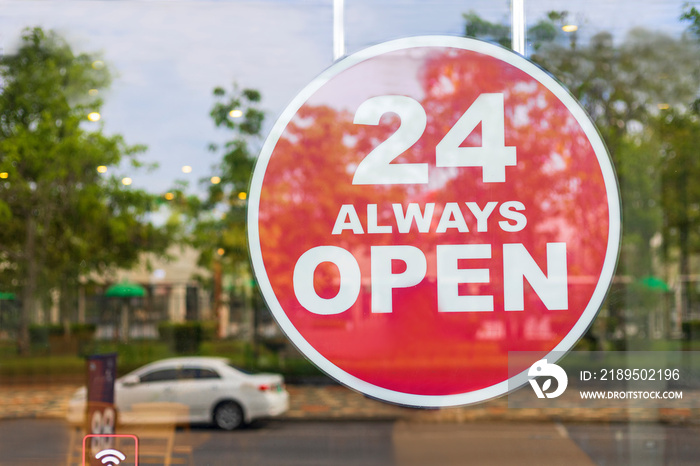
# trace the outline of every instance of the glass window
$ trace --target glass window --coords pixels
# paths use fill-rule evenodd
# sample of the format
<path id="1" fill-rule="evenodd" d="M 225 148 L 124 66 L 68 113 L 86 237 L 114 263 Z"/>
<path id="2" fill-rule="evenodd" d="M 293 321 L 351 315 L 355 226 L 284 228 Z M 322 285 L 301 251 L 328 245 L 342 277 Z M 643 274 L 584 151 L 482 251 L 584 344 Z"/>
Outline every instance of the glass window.
<path id="1" fill-rule="evenodd" d="M 203 368 L 198 371 L 196 378 L 201 379 L 216 379 L 221 378 L 219 374 L 215 371 L 211 369 Z"/>
<path id="2" fill-rule="evenodd" d="M 0 464 L 80 464 L 84 434 L 128 434 L 131 408 L 151 404 L 158 413 L 178 412 L 178 424 L 205 425 L 200 429 L 173 429 L 170 452 L 180 464 L 223 464 L 233 453 L 244 464 L 455 464 L 467 457 L 480 464 L 692 464 L 698 456 L 700 337 L 700 187 L 700 21 L 698 0 L 470 0 L 197 0 L 149 1 L 3 0 L 0 18 Z M 560 405 L 580 392 L 578 382 L 605 398 Z M 561 373 L 541 361 L 554 356 L 568 372 L 568 388 L 560 397 Z M 148 364 L 168 359 L 168 368 L 122 378 Z M 259 419 L 267 420 L 239 436 L 218 435 Z M 164 386 L 180 380 L 217 380 L 207 384 L 182 383 L 182 393 Z M 93 457 L 111 444 L 94 441 L 88 454 Z M 524 393 L 540 405 L 512 405 Z M 682 398 L 650 402 L 645 397 L 679 394 Z M 635 377 L 656 386 L 639 389 Z M 471 46 L 449 48 L 467 37 Z M 565 363 L 584 360 L 573 372 Z"/>
<path id="3" fill-rule="evenodd" d="M 221 377 L 215 370 L 207 368 L 184 367 L 180 372 L 179 379 L 216 379 Z"/>
<path id="4" fill-rule="evenodd" d="M 178 369 L 163 369 L 150 372 L 145 374 L 140 377 L 140 382 L 143 383 L 166 382 L 174 381 L 178 379 L 179 373 Z"/>

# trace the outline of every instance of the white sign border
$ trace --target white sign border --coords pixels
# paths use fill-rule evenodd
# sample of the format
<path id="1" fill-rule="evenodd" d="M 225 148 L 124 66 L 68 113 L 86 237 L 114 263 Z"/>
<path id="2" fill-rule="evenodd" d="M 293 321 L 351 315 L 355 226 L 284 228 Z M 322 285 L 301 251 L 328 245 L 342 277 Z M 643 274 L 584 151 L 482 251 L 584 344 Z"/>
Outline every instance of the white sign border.
<path id="1" fill-rule="evenodd" d="M 507 63 L 523 71 L 543 85 L 560 100 L 574 117 L 586 135 L 596 155 L 602 174 L 608 198 L 609 220 L 608 243 L 600 278 L 588 304 L 578 321 L 561 341 L 546 357 L 551 364 L 572 348 L 592 323 L 604 300 L 612 281 L 618 258 L 621 239 L 621 204 L 618 183 L 611 159 L 599 133 L 586 112 L 569 92 L 556 80 L 536 65 L 510 50 L 485 42 L 468 38 L 452 36 L 415 36 L 382 43 L 355 53 L 333 64 L 305 87 L 291 102 L 281 114 L 266 139 L 255 166 L 249 191 L 247 219 L 249 250 L 254 271 L 263 296 L 275 318 L 285 334 L 302 353 L 323 371 L 339 382 L 371 397 L 401 405 L 417 407 L 446 407 L 472 404 L 498 397 L 527 383 L 527 370 L 508 379 L 488 387 L 470 392 L 448 395 L 424 395 L 401 392 L 384 388 L 367 382 L 348 373 L 334 364 L 318 352 L 301 334 L 289 319 L 276 297 L 266 272 L 263 261 L 258 227 L 260 196 L 265 173 L 275 147 L 285 129 L 294 116 L 310 97 L 331 79 L 354 65 L 382 54 L 417 47 L 457 48 L 487 55 Z"/>

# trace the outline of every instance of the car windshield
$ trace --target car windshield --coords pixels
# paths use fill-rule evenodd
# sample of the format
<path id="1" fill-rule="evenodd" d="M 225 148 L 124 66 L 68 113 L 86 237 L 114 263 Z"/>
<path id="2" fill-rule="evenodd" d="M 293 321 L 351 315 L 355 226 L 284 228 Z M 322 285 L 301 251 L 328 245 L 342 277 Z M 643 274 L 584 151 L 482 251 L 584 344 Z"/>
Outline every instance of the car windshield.
<path id="1" fill-rule="evenodd" d="M 700 179 L 700 4 L 685 0 L 469 0 L 168 0 L 0 0 L 0 464 L 136 464 L 138 449 L 143 464 L 322 464 L 335 465 L 474 464 L 692 464 L 698 460 L 700 401 L 700 190 L 693 180 Z M 247 376 L 229 376 L 227 365 Z"/>

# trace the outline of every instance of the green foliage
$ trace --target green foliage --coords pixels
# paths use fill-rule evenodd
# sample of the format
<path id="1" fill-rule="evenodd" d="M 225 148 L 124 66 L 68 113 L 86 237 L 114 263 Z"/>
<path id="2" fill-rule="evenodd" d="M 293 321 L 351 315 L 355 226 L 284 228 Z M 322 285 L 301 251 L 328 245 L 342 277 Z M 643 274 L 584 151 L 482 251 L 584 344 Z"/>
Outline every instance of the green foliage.
<path id="1" fill-rule="evenodd" d="M 658 267 L 677 260 L 680 275 L 686 276 L 691 273 L 689 255 L 700 251 L 700 188 L 691 181 L 700 177 L 700 165 L 697 160 L 699 126 L 696 108 L 700 108 L 697 95 L 700 78 L 700 13 L 688 4 L 680 19 L 689 23 L 689 34 L 679 38 L 648 30 L 634 29 L 621 39 L 615 40 L 610 32 L 597 33 L 585 44 L 576 43 L 576 33 L 565 35 L 560 31 L 567 18 L 567 12 L 551 12 L 527 31 L 534 53 L 529 57 L 562 82 L 587 111 L 604 139 L 617 172 L 623 204 L 622 250 L 616 274 L 638 279 L 646 275 L 664 276 L 670 268 Z M 611 312 L 609 333 L 625 327 L 625 311 L 633 308 L 640 316 L 669 304 L 657 293 L 638 289 L 633 284 L 608 298 Z M 495 31 L 506 31 L 486 23 L 473 14 L 465 15 L 468 33 L 491 40 Z M 690 308 L 689 293 L 685 293 L 687 299 L 684 308 Z M 660 248 L 650 247 L 655 242 Z"/>
<path id="2" fill-rule="evenodd" d="M 43 325 L 33 324 L 29 326 L 30 341 L 33 346 L 48 346 L 49 340 L 49 336 L 63 335 L 64 329 L 62 325 L 58 324 Z"/>
<path id="3" fill-rule="evenodd" d="M 689 176 L 694 165 L 687 154 L 675 168 L 671 167 L 672 157 L 659 158 L 662 144 L 668 145 L 668 136 L 681 120 L 672 121 L 663 128 L 658 124 L 659 108 L 687 108 L 697 92 L 700 73 L 699 49 L 697 43 L 684 38 L 676 39 L 660 33 L 640 29 L 632 30 L 618 46 L 609 32 L 597 33 L 585 46 L 560 40 L 559 28 L 566 22 L 567 12 L 551 12 L 547 17 L 528 30 L 528 38 L 538 43 L 531 58 L 559 79 L 581 103 L 591 116 L 604 139 L 616 167 L 625 209 L 623 248 L 630 251 L 630 263 L 625 255 L 620 265 L 623 274 L 633 271 L 648 270 L 651 265 L 649 241 L 661 229 L 662 215 L 661 184 L 658 175 L 665 173 L 676 178 L 674 182 L 663 182 L 665 199 L 669 197 L 666 191 L 682 185 L 682 178 Z M 679 208 L 685 213 L 688 208 L 675 201 L 663 203 L 663 210 L 672 213 Z M 682 17 L 696 24 L 697 16 L 690 8 Z M 489 34 L 493 27 L 479 26 L 476 30 Z M 482 24 L 471 13 L 467 24 Z M 661 121 L 669 115 L 665 112 Z"/>
<path id="4" fill-rule="evenodd" d="M 700 227 L 700 213 L 696 207 L 700 201 L 700 185 L 694 182 L 700 173 L 700 162 L 697 151 L 700 143 L 700 121 L 697 116 L 687 113 L 680 113 L 669 109 L 655 121 L 655 127 L 661 139 L 661 154 L 663 158 L 663 169 L 661 173 L 663 210 L 665 218 L 666 236 L 677 236 L 686 227 L 694 231 Z M 699 250 L 700 243 L 693 250 Z M 695 242 L 700 241 L 698 237 Z"/>
<path id="5" fill-rule="evenodd" d="M 247 190 L 256 154 L 250 146 L 259 138 L 264 118 L 264 112 L 257 107 L 261 99 L 261 95 L 258 91 L 250 89 L 239 90 L 234 84 L 233 90 L 228 93 L 221 88 L 214 89 L 214 95 L 216 100 L 210 113 L 216 127 L 228 129 L 233 134 L 232 138 L 221 147 L 211 144 L 210 149 L 215 152 L 223 152 L 222 161 L 213 169 L 221 179 L 221 183 L 210 185 L 208 202 L 214 204 L 222 202 L 234 205 L 238 199 L 238 194 Z M 236 116 L 233 112 L 239 112 L 240 116 Z"/>
<path id="6" fill-rule="evenodd" d="M 69 327 L 70 334 L 78 336 L 93 336 L 96 330 L 96 325 L 87 323 L 71 323 Z"/>
<path id="7" fill-rule="evenodd" d="M 90 336 L 94 335 L 96 328 L 95 324 L 83 323 L 71 323 L 67 325 L 57 324 L 31 324 L 29 327 L 30 335 L 33 336 L 32 341 L 38 341 L 48 336 L 63 336 L 67 335 L 84 336 Z"/>
<path id="8" fill-rule="evenodd" d="M 206 341 L 201 344 L 200 355 L 228 357 L 232 364 L 245 370 L 274 372 L 283 374 L 288 381 L 298 381 L 305 377 L 322 377 L 320 370 L 302 356 L 282 357 L 280 353 L 263 350 L 256 356 L 250 344 L 238 341 L 225 340 L 221 341 Z M 0 379 L 24 382 L 44 382 L 61 378 L 72 383 L 82 383 L 86 374 L 85 354 L 79 355 L 44 356 L 18 357 L 0 359 Z M 168 344 L 151 340 L 132 341 L 127 344 L 105 341 L 95 342 L 90 354 L 100 354 L 117 353 L 117 374 L 121 376 L 151 362 L 174 356 L 175 354 Z M 8 353 L 15 348 L 7 348 Z"/>
<path id="9" fill-rule="evenodd" d="M 689 31 L 697 37 L 700 38 L 700 12 L 695 7 L 691 7 L 690 4 L 686 5 L 686 9 L 682 14 L 680 18 L 682 21 L 686 21 L 690 23 L 688 27 Z"/>
<path id="10" fill-rule="evenodd" d="M 659 196 L 661 181 L 658 175 L 660 162 L 658 140 L 649 131 L 634 138 L 624 138 L 617 147 L 616 158 L 618 162 L 616 166 L 618 177 L 625 180 L 621 194 L 624 213 L 622 217 L 623 247 L 627 250 L 624 263 L 619 264 L 619 274 L 634 273 L 638 278 L 646 274 L 653 274 L 651 268 L 656 251 L 649 247 L 651 240 L 662 229 L 663 215 Z M 636 300 L 633 292 L 629 298 Z"/>
<path id="11" fill-rule="evenodd" d="M 528 38 L 538 44 L 545 42 L 549 42 L 553 41 L 558 36 L 559 30 L 552 22 L 548 21 L 540 21 L 535 25 L 528 29 Z"/>
<path id="12" fill-rule="evenodd" d="M 140 164 L 134 157 L 145 149 L 141 146 L 128 146 L 120 135 L 104 135 L 100 124 L 88 121 L 88 113 L 100 111 L 102 101 L 99 95 L 110 83 L 109 69 L 96 55 L 74 54 L 69 45 L 55 33 L 36 28 L 24 31 L 16 53 L 0 57 L 0 170 L 8 175 L 0 185 L 0 216 L 4 221 L 0 233 L 0 255 L 5 266 L 0 269 L 0 282 L 13 284 L 11 291 L 16 291 L 21 298 L 22 308 L 18 346 L 21 351 L 27 351 L 29 318 L 39 300 L 46 300 L 50 289 L 61 289 L 63 297 L 74 293 L 80 278 L 96 272 L 101 273 L 115 267 L 133 266 L 143 251 L 163 252 L 169 242 L 169 229 L 156 227 L 148 221 L 148 214 L 156 209 L 155 197 L 143 191 L 124 187 L 116 176 L 98 173 L 97 166 L 115 167 L 128 158 L 134 166 Z"/>
<path id="13" fill-rule="evenodd" d="M 568 46 L 558 43 L 548 43 L 539 48 L 532 58 L 564 83 L 589 113 L 605 141 L 616 168 L 623 204 L 623 227 L 622 250 L 616 274 L 637 277 L 664 273 L 653 269 L 658 260 L 669 261 L 671 248 L 680 250 L 679 271 L 682 276 L 690 274 L 688 258 L 700 238 L 694 233 L 700 225 L 700 218 L 693 207 L 700 202 L 700 191 L 690 180 L 700 177 L 700 167 L 691 148 L 697 144 L 697 135 L 692 135 L 693 118 L 689 110 L 697 92 L 700 73 L 700 49 L 697 42 L 686 38 L 674 38 L 658 32 L 636 29 L 631 32 L 617 45 L 610 33 L 598 33 L 586 45 Z M 621 309 L 635 309 L 639 314 L 661 305 L 657 298 L 646 300 L 630 286 Z M 650 247 L 652 240 L 661 232 L 663 249 L 659 251 Z M 620 325 L 624 328 L 624 320 L 620 317 Z"/>
<path id="14" fill-rule="evenodd" d="M 692 320 L 694 321 L 682 322 L 682 331 L 685 336 L 687 340 L 700 340 L 700 320 Z"/>
<path id="15" fill-rule="evenodd" d="M 163 342 L 150 340 L 131 340 L 127 343 L 101 340 L 93 342 L 89 352 L 82 353 L 81 356 L 116 353 L 118 374 L 123 375 L 140 367 L 148 363 L 173 356 L 168 344 Z"/>
<path id="16" fill-rule="evenodd" d="M 511 28 L 509 24 L 501 23 L 493 23 L 485 20 L 473 11 L 462 15 L 465 21 L 465 36 L 496 43 L 506 47 L 510 48 L 511 44 Z M 561 26 L 563 26 L 568 15 L 566 11 L 558 12 L 553 11 L 548 14 L 546 18 L 541 19 L 527 30 L 526 38 L 534 50 L 538 50 L 543 44 L 560 43 L 567 37 L 561 31 Z M 575 34 L 568 37 L 571 44 L 575 44 Z"/>
<path id="17" fill-rule="evenodd" d="M 675 39 L 664 34 L 638 29 L 630 32 L 623 42 L 617 47 L 610 33 L 600 33 L 594 36 L 589 43 L 572 50 L 570 46 L 554 43 L 544 45 L 531 58 L 558 78 L 584 106 L 597 125 L 614 157 L 617 146 L 630 131 L 630 122 L 646 123 L 655 112 L 659 103 L 670 106 L 687 104 L 696 92 L 697 82 L 691 78 L 698 70 L 697 47 L 688 41 Z"/>
<path id="18" fill-rule="evenodd" d="M 85 359 L 72 355 L 63 355 L 61 356 L 39 356 L 5 359 L 0 364 L 0 377 L 3 381 L 22 382 L 46 382 L 53 379 L 60 379 L 69 380 L 74 383 L 78 383 L 84 381 L 85 373 Z"/>
<path id="19" fill-rule="evenodd" d="M 204 328 L 201 322 L 187 322 L 181 323 L 165 322 L 161 322 L 158 326 L 159 335 L 161 340 L 168 343 L 173 351 L 177 354 L 189 354 L 191 355 L 198 354 L 201 344 L 204 339 L 205 333 Z"/>
<path id="20" fill-rule="evenodd" d="M 698 157 L 698 147 L 700 147 L 700 119 L 697 114 L 670 109 L 659 116 L 656 121 L 655 127 L 661 142 L 661 162 L 659 171 L 661 179 L 661 203 L 663 210 L 663 226 L 662 231 L 667 259 L 670 259 L 670 247 L 678 251 L 678 274 L 683 277 L 689 277 L 693 272 L 691 268 L 691 255 L 700 253 L 700 236 L 698 232 L 700 225 L 700 186 L 695 181 L 700 175 L 700 161 Z M 684 309 L 692 309 L 696 294 L 686 281 L 683 285 L 681 303 Z"/>
<path id="21" fill-rule="evenodd" d="M 38 325 L 40 324 L 33 324 L 29 326 L 29 334 L 31 347 L 34 353 L 43 354 L 47 352 L 52 355 L 60 355 L 64 354 L 83 355 L 93 351 L 93 338 L 95 331 L 95 325 L 89 324 L 72 323 L 68 325 L 54 324 Z"/>
<path id="22" fill-rule="evenodd" d="M 483 19 L 473 11 L 462 15 L 465 21 L 465 36 L 477 38 L 494 42 L 506 47 L 510 46 L 510 28 L 508 25 L 493 23 L 487 21 Z"/>
<path id="23" fill-rule="evenodd" d="M 285 356 L 282 348 L 270 348 L 265 344 L 256 350 L 250 343 L 233 340 L 205 341 L 201 347 L 201 355 L 227 357 L 233 365 L 242 369 L 252 371 L 265 371 L 281 373 L 289 380 L 296 381 L 300 377 L 316 377 L 324 375 L 319 369 L 305 358 L 299 354 L 292 356 Z"/>
<path id="24" fill-rule="evenodd" d="M 185 194 L 186 186 L 180 184 L 174 191 L 174 200 L 171 204 L 174 214 L 171 219 L 172 225 L 181 225 L 188 235 L 184 240 L 199 251 L 199 265 L 214 271 L 211 282 L 205 284 L 213 289 L 213 309 L 220 309 L 223 292 L 223 276 L 250 276 L 246 230 L 247 192 L 251 177 L 264 120 L 264 112 L 258 108 L 262 97 L 259 91 L 251 89 L 239 89 L 235 84 L 230 92 L 219 86 L 213 90 L 214 102 L 210 115 L 216 127 L 225 131 L 230 139 L 222 145 L 210 144 L 210 151 L 221 154 L 220 162 L 211 168 L 215 177 L 201 181 L 206 185 L 207 193 L 205 198 Z"/>
<path id="25" fill-rule="evenodd" d="M 215 125 L 231 134 L 231 139 L 222 145 L 210 144 L 210 151 L 221 154 L 221 161 L 211 169 L 218 179 L 215 184 L 208 178 L 201 182 L 206 185 L 207 195 L 204 199 L 185 194 L 186 186 L 180 185 L 173 190 L 175 198 L 172 204 L 176 218 L 172 222 L 184 224 L 189 235 L 188 241 L 201 252 L 199 264 L 209 268 L 215 259 L 230 271 L 247 264 L 247 245 L 245 233 L 246 207 L 246 198 L 256 154 L 253 146 L 259 141 L 265 113 L 257 107 L 262 98 L 259 91 L 251 89 L 239 89 L 235 84 L 230 92 L 219 86 L 213 90 L 214 102 L 210 115 Z"/>

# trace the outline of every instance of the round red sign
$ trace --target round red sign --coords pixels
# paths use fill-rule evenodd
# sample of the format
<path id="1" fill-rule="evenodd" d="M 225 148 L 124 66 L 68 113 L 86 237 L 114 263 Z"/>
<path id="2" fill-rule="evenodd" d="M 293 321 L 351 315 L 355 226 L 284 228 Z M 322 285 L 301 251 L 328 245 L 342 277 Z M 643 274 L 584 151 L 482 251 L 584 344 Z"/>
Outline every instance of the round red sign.
<path id="1" fill-rule="evenodd" d="M 471 39 L 433 36 L 404 39 L 377 45 L 339 61 L 311 83 L 286 108 L 266 140 L 255 169 L 249 197 L 248 224 L 251 258 L 262 293 L 279 325 L 299 350 L 331 377 L 374 398 L 411 406 L 447 406 L 473 403 L 504 394 L 509 390 L 508 352 L 533 351 L 533 361 L 523 361 L 522 371 L 547 354 L 569 350 L 588 328 L 601 306 L 614 273 L 620 241 L 620 200 L 614 170 L 604 144 L 588 116 L 566 90 L 537 66 L 506 49 Z"/>

